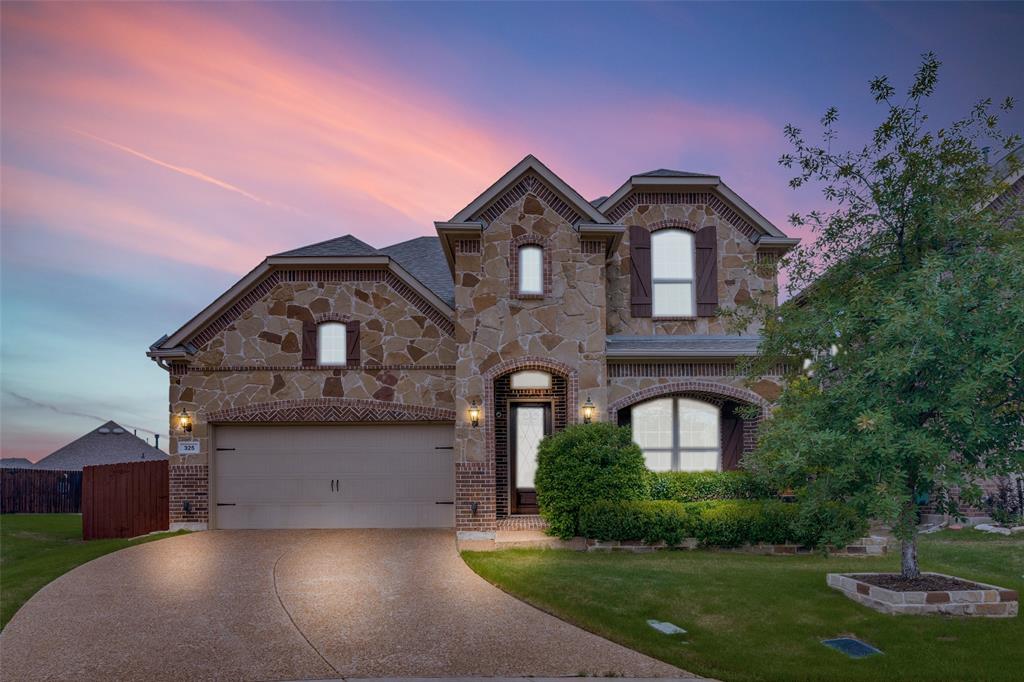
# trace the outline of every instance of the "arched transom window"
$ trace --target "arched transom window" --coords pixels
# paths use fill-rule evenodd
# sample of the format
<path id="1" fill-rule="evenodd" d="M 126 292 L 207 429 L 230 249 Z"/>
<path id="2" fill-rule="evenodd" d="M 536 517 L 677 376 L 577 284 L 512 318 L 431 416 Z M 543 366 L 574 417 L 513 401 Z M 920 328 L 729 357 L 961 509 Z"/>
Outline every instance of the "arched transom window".
<path id="1" fill-rule="evenodd" d="M 346 325 L 339 322 L 325 322 L 318 325 L 317 332 L 318 365 L 345 365 L 347 361 L 346 352 L 347 348 L 346 341 Z"/>
<path id="2" fill-rule="evenodd" d="M 524 370 L 511 375 L 510 384 L 511 389 L 547 389 L 551 388 L 551 375 L 543 371 L 529 370 Z"/>
<path id="3" fill-rule="evenodd" d="M 686 398 L 670 397 L 650 401 L 633 407 L 631 417 L 633 438 L 643 451 L 648 469 L 655 471 L 694 471 L 721 470 L 719 426 L 719 409 L 715 405 Z"/>
<path id="4" fill-rule="evenodd" d="M 694 241 L 692 232 L 679 229 L 664 229 L 654 233 L 651 238 L 651 263 L 653 317 L 688 317 L 695 315 L 694 258 Z"/>

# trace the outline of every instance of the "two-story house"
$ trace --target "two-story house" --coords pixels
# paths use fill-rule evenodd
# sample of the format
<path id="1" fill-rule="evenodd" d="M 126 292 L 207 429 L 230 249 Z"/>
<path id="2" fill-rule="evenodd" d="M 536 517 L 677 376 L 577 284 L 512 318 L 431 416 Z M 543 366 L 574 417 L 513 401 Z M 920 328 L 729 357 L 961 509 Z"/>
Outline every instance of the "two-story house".
<path id="1" fill-rule="evenodd" d="M 452 527 L 464 538 L 488 537 L 498 530 L 540 527 L 533 484 L 537 446 L 544 435 L 581 421 L 606 420 L 629 425 L 652 470 L 734 469 L 753 444 L 758 420 L 745 418 L 744 404 L 766 409 L 779 392 L 775 377 L 765 377 L 748 389 L 736 368 L 737 358 L 756 352 L 756 330 L 729 336 L 718 312 L 749 299 L 774 297 L 774 260 L 796 244 L 715 176 L 665 170 L 634 175 L 610 195 L 590 202 L 530 155 L 449 220 L 435 224 L 437 234 L 377 249 L 349 235 L 270 256 L 181 328 L 156 342 L 147 353 L 169 372 L 172 447 L 171 476 L 171 518 L 176 524 L 215 528 Z"/>

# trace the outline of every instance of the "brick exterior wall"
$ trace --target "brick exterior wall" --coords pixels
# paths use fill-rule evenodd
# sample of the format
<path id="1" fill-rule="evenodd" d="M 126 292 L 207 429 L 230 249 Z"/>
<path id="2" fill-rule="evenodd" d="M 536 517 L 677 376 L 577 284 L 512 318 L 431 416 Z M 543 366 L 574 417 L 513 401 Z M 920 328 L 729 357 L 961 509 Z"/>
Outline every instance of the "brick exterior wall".
<path id="1" fill-rule="evenodd" d="M 169 466 L 169 503 L 170 509 L 169 519 L 172 524 L 181 523 L 196 523 L 205 524 L 209 523 L 208 474 L 208 465 L 177 464 Z M 185 502 L 190 504 L 190 511 L 185 512 Z"/>
<path id="2" fill-rule="evenodd" d="M 496 526 L 495 519 L 495 479 L 493 466 L 488 463 L 476 462 L 456 462 L 455 468 L 456 503 L 455 514 L 456 527 L 459 531 L 478 532 L 493 532 Z M 473 511 L 473 503 L 477 504 L 476 512 Z"/>
<path id="3" fill-rule="evenodd" d="M 567 379 L 557 374 L 552 374 L 551 389 L 512 389 L 510 385 L 512 372 L 494 380 L 494 403 L 496 410 L 496 417 L 494 421 L 495 462 L 496 515 L 499 520 L 510 515 L 511 511 L 510 460 L 511 459 L 509 426 L 511 414 L 511 403 L 534 400 L 538 402 L 550 402 L 552 406 L 552 431 L 557 432 L 563 430 L 567 423 Z"/>

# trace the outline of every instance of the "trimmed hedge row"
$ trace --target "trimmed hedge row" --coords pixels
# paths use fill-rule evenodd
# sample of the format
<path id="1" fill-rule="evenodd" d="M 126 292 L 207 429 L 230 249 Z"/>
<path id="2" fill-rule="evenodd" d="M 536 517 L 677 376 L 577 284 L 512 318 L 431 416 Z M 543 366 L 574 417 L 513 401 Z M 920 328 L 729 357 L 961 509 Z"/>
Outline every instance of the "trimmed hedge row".
<path id="1" fill-rule="evenodd" d="M 746 500 L 722 500 L 692 503 L 682 503 L 670 501 L 596 501 L 582 508 L 579 521 L 582 536 L 605 541 L 641 541 L 653 544 L 664 542 L 670 546 L 679 544 L 684 538 L 695 537 L 702 545 L 726 547 L 760 543 L 777 544 L 800 542 L 804 534 L 801 530 L 799 505 L 771 500 L 752 501 Z"/>
<path id="2" fill-rule="evenodd" d="M 653 500 L 669 500 L 679 502 L 694 502 L 710 500 L 737 499 L 766 499 L 774 496 L 771 490 L 757 483 L 753 476 L 745 471 L 693 472 L 669 471 L 669 472 L 649 472 L 649 498 Z"/>

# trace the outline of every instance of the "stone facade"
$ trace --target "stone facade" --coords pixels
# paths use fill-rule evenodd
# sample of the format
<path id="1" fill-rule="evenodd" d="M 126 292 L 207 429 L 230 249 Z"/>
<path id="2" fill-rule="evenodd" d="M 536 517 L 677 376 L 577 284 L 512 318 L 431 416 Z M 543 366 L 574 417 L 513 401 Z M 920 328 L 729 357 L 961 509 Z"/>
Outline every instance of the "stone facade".
<path id="1" fill-rule="evenodd" d="M 749 384 L 737 369 L 735 358 L 607 358 L 607 336 L 720 335 L 728 331 L 719 316 L 673 319 L 631 317 L 629 228 L 698 230 L 713 225 L 717 239 L 717 294 L 722 309 L 755 299 L 775 301 L 774 259 L 787 240 L 774 230 L 775 245 L 757 243 L 765 230 L 714 191 L 626 192 L 601 214 L 530 157 L 453 220 L 453 237 L 438 229 L 452 289 L 447 299 L 438 298 L 437 270 L 415 280 L 416 260 L 393 268 L 388 253 L 357 241 L 357 251 L 331 255 L 321 244 L 299 249 L 306 258 L 271 257 L 225 304 L 156 344 L 150 354 L 169 370 L 171 423 L 183 411 L 194 419 L 189 439 L 198 439 L 200 452 L 185 459 L 172 457 L 172 521 L 193 524 L 207 521 L 211 426 L 240 422 L 262 424 L 444 422 L 454 425 L 455 528 L 468 536 L 537 528 L 536 516 L 515 516 L 510 504 L 508 401 L 528 397 L 551 402 L 554 430 L 580 422 L 585 401 L 595 405 L 595 419 L 617 420 L 619 411 L 657 396 L 688 395 L 729 409 L 754 404 L 765 414 L 780 391 L 777 376 Z M 303 353 L 304 334 L 328 320 L 358 325 L 359 357 L 342 367 L 314 365 Z M 543 293 L 518 293 L 518 248 L 542 247 Z M 548 393 L 519 395 L 509 387 L 508 376 L 527 368 L 551 373 L 554 385 Z M 753 447 L 757 420 L 743 422 L 744 450 Z M 482 409 L 477 426 L 468 417 L 473 403 Z M 171 453 L 184 434 L 172 427 Z"/>
<path id="2" fill-rule="evenodd" d="M 634 205 L 620 220 L 624 226 L 639 225 L 653 231 L 661 229 L 678 228 L 694 232 L 708 226 L 715 226 L 718 239 L 718 299 L 720 307 L 729 307 L 756 299 L 771 303 L 776 300 L 774 271 L 762 255 L 760 262 L 754 241 L 717 213 L 711 206 L 701 203 L 646 203 Z M 729 333 L 724 321 L 717 317 L 671 318 L 633 318 L 630 313 L 630 273 L 629 236 L 628 230 L 608 265 L 608 334 L 648 335 L 655 334 L 688 335 L 697 334 L 709 335 Z M 669 201 L 668 197 L 656 195 L 644 200 Z M 701 200 L 703 194 L 681 199 Z M 746 333 L 756 333 L 757 329 L 747 329 Z"/>
<path id="3" fill-rule="evenodd" d="M 172 422 L 170 451 L 174 454 L 181 432 L 174 428 L 174 416 L 183 410 L 193 418 L 193 429 L 188 438 L 200 441 L 200 453 L 187 459 L 171 456 L 171 520 L 175 523 L 206 523 L 208 516 L 206 484 L 211 423 L 250 422 L 326 423 L 376 421 L 453 421 L 455 343 L 450 329 L 418 300 L 408 300 L 382 270 L 348 270 L 347 282 L 323 281 L 333 275 L 314 270 L 290 273 L 286 279 L 308 281 L 279 281 L 197 349 L 191 362 L 172 365 L 169 400 Z M 330 320 L 360 322 L 360 362 L 342 367 L 303 367 L 301 353 L 302 323 Z M 188 501 L 191 512 L 184 512 L 183 502 Z M 342 279 L 336 270 L 333 279 Z"/>

